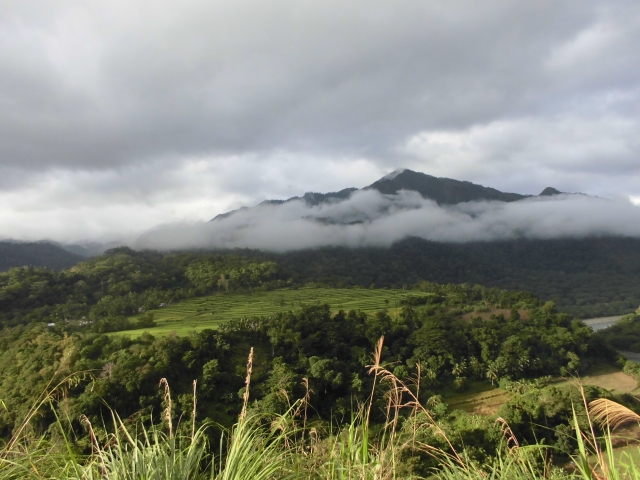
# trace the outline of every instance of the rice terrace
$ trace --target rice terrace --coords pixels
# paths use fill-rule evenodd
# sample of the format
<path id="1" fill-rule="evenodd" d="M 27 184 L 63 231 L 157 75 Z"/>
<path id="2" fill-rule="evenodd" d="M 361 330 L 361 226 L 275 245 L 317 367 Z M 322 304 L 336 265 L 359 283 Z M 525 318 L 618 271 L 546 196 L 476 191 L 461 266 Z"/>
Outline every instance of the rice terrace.
<path id="1" fill-rule="evenodd" d="M 248 293 L 217 294 L 184 300 L 177 303 L 166 305 L 152 311 L 157 327 L 121 332 L 136 338 L 146 330 L 155 335 L 165 335 L 173 332 L 180 334 L 211 328 L 216 328 L 221 324 L 230 320 L 249 317 L 267 316 L 273 314 L 297 309 L 306 304 L 328 304 L 334 312 L 354 310 L 370 313 L 386 310 L 392 315 L 400 309 L 400 301 L 410 296 L 427 296 L 431 294 L 397 289 L 333 288 L 305 287 Z M 134 320 L 142 315 L 137 315 Z"/>

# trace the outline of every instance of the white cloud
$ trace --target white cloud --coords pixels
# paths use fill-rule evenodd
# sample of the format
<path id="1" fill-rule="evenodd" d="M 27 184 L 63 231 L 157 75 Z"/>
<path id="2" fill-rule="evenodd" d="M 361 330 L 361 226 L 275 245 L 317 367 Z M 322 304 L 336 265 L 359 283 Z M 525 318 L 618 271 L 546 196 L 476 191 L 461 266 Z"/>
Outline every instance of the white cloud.
<path id="1" fill-rule="evenodd" d="M 580 32 L 571 40 L 555 48 L 546 63 L 546 67 L 552 71 L 563 70 L 574 71 L 576 67 L 583 67 L 592 64 L 596 61 L 601 60 L 603 56 L 612 54 L 624 39 L 620 32 L 615 25 L 609 24 L 597 23 Z"/>
<path id="2" fill-rule="evenodd" d="M 203 221 L 240 206 L 253 206 L 267 199 L 284 199 L 310 191 L 324 191 L 337 190 L 355 185 L 364 186 L 374 182 L 384 173 L 375 163 L 363 158 L 343 158 L 333 159 L 276 152 L 267 160 L 250 154 L 210 158 L 205 157 L 185 159 L 168 158 L 122 168 L 93 172 L 89 171 L 59 170 L 42 172 L 36 177 L 16 178 L 16 182 L 22 182 L 20 186 L 0 191 L 0 230 L 5 238 L 32 240 L 47 238 L 59 241 L 101 240 L 106 241 L 129 238 L 157 225 L 171 221 Z"/>
<path id="3" fill-rule="evenodd" d="M 640 123 L 638 119 L 620 116 L 596 118 L 566 115 L 554 118 L 530 117 L 496 121 L 460 130 L 427 131 L 410 137 L 399 150 L 413 158 L 412 165 L 435 175 L 471 180 L 504 189 L 514 189 L 519 193 L 537 194 L 548 185 L 564 191 L 580 191 L 597 195 L 610 196 L 640 194 L 640 141 L 637 136 Z"/>
<path id="4" fill-rule="evenodd" d="M 498 202 L 472 202 L 449 206 L 440 206 L 414 192 L 403 191 L 396 195 L 382 195 L 374 190 L 355 192 L 350 199 L 341 202 L 309 207 L 302 201 L 294 201 L 279 206 L 267 205 L 237 212 L 230 216 L 213 222 L 187 224 L 183 223 L 163 225 L 143 234 L 133 245 L 138 248 L 167 249 L 202 248 L 256 248 L 266 250 L 281 251 L 328 246 L 387 246 L 410 235 L 435 241 L 454 242 L 504 240 L 518 238 L 544 239 L 609 235 L 640 237 L 640 209 L 627 201 L 611 201 L 579 195 L 564 195 L 553 197 L 538 197 L 510 203 Z"/>

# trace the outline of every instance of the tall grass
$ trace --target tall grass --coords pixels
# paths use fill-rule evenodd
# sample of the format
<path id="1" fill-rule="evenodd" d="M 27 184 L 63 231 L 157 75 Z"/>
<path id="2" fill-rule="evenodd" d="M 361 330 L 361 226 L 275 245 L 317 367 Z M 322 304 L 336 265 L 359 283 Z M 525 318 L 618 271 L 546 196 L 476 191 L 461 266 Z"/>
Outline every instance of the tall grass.
<path id="1" fill-rule="evenodd" d="M 130 431 L 120 418 L 115 417 L 115 431 L 107 445 L 103 447 L 96 445 L 94 453 L 84 465 L 77 469 L 73 467 L 73 474 L 68 475 L 68 479 L 91 480 L 97 479 L 122 480 L 154 479 L 163 480 L 198 480 L 215 477 L 208 475 L 202 465 L 208 457 L 208 445 L 203 427 L 197 430 L 192 437 L 178 437 L 163 433 L 157 428 L 147 429 L 140 425 L 138 431 Z"/>
<path id="2" fill-rule="evenodd" d="M 386 480 L 423 478 L 402 468 L 403 458 L 414 454 L 429 455 L 439 466 L 429 473 L 427 478 L 445 480 L 569 480 L 640 480 L 640 468 L 630 455 L 614 456 L 611 432 L 626 422 L 640 420 L 635 413 L 609 400 L 597 400 L 585 406 L 587 413 L 587 428 L 582 428 L 574 412 L 574 432 L 579 446 L 571 468 L 561 469 L 550 464 L 550 448 L 542 445 L 521 446 L 505 422 L 501 422 L 504 435 L 504 448 L 492 459 L 480 464 L 470 459 L 464 451 L 457 451 L 443 429 L 419 400 L 419 378 L 406 382 L 394 376 L 381 362 L 383 342 L 382 337 L 376 346 L 370 371 L 374 378 L 371 394 L 365 403 L 357 407 L 351 421 L 341 429 L 321 435 L 307 424 L 308 384 L 305 397 L 292 405 L 284 415 L 256 415 L 249 407 L 249 391 L 254 355 L 249 355 L 243 407 L 236 424 L 229 430 L 222 430 L 219 451 L 213 452 L 207 438 L 215 426 L 205 425 L 196 429 L 196 382 L 194 386 L 190 435 L 176 434 L 186 429 L 173 428 L 170 387 L 166 381 L 161 381 L 166 408 L 162 413 L 162 422 L 156 425 L 128 424 L 113 413 L 113 430 L 104 444 L 99 442 L 88 419 L 83 418 L 91 443 L 91 453 L 83 456 L 76 455 L 59 421 L 63 439 L 53 443 L 27 435 L 28 425 L 38 410 L 54 399 L 56 389 L 73 379 L 69 377 L 42 394 L 14 435 L 0 451 L 0 479 L 137 480 L 155 479 L 160 480 L 260 480 L 283 479 L 316 480 Z M 385 398 L 385 424 L 376 428 L 371 425 L 372 407 L 375 398 Z M 447 448 L 438 448 L 421 442 L 416 431 L 425 429 L 442 438 Z M 596 424 L 605 431 L 604 437 L 598 438 Z"/>

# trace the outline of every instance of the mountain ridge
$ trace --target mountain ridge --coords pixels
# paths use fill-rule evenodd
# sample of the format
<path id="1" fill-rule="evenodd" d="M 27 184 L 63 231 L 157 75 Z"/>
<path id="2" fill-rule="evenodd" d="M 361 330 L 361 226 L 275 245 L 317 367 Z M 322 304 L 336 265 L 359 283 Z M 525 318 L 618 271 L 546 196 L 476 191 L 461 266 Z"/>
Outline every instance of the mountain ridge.
<path id="1" fill-rule="evenodd" d="M 530 196 L 513 193 L 502 192 L 496 189 L 469 182 L 442 177 L 437 177 L 406 169 L 391 177 L 385 176 L 364 189 L 374 189 L 384 194 L 396 194 L 401 190 L 407 190 L 419 192 L 423 198 L 433 200 L 439 204 L 456 204 L 470 201 L 487 200 L 493 200 L 509 202 L 523 199 Z"/>
<path id="2" fill-rule="evenodd" d="M 467 181 L 457 180 L 445 177 L 437 177 L 408 169 L 397 169 L 381 178 L 370 185 L 360 189 L 354 187 L 346 188 L 336 192 L 321 193 L 317 192 L 307 192 L 301 196 L 296 196 L 281 200 L 265 200 L 255 207 L 243 207 L 216 215 L 211 221 L 221 220 L 240 211 L 267 205 L 277 206 L 295 201 L 304 201 L 305 205 L 310 207 L 328 203 L 338 202 L 349 199 L 353 193 L 360 191 L 375 190 L 385 195 L 397 195 L 401 190 L 418 192 L 425 199 L 434 201 L 440 205 L 452 205 L 460 203 L 476 201 L 492 201 L 513 202 L 533 197 L 530 195 L 506 192 Z M 563 193 L 552 187 L 547 187 L 538 196 L 545 196 L 558 195 Z"/>

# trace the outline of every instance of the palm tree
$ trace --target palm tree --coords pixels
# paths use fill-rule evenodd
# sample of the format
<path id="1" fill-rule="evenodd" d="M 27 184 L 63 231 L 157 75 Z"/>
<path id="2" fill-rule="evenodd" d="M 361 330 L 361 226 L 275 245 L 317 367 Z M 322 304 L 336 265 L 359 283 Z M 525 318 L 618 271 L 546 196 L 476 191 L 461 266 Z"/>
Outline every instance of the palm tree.
<path id="1" fill-rule="evenodd" d="M 492 386 L 498 379 L 498 367 L 496 363 L 495 362 L 491 362 L 488 367 L 486 374 L 487 378 L 490 379 Z"/>

